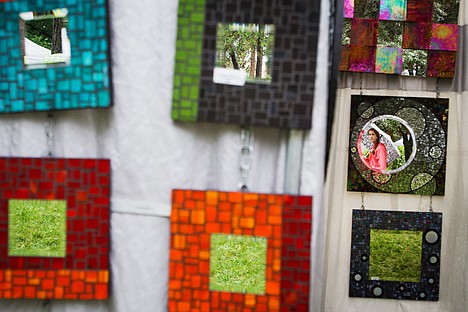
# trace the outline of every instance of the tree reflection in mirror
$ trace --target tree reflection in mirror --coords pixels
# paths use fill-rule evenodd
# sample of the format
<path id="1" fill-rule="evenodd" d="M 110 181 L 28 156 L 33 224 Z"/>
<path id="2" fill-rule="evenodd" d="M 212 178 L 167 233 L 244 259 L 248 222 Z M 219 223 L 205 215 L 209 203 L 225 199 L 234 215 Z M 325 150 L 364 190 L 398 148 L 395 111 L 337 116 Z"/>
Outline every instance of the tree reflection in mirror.
<path id="1" fill-rule="evenodd" d="M 30 69 L 48 67 L 52 65 L 70 65 L 71 52 L 70 41 L 67 34 L 68 24 L 68 10 L 64 8 L 41 12 L 23 12 L 19 14 L 22 47 L 22 51 L 25 68 Z"/>

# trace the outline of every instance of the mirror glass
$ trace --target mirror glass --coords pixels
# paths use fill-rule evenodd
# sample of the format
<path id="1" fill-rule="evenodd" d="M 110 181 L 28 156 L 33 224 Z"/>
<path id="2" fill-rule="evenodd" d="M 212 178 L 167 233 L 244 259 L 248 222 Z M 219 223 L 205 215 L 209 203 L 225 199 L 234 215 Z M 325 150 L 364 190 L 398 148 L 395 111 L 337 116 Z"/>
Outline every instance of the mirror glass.
<path id="1" fill-rule="evenodd" d="M 220 234 L 212 234 L 210 244 L 210 268 L 209 289 L 212 291 L 219 291 L 243 293 L 258 294 L 265 294 L 266 268 L 267 238 L 261 237 Z"/>
<path id="2" fill-rule="evenodd" d="M 26 256 L 49 257 L 55 257 L 62 258 L 66 256 L 66 201 L 62 200 L 32 200 L 10 199 L 8 205 L 8 256 Z"/>
<path id="3" fill-rule="evenodd" d="M 41 68 L 59 64 L 62 65 L 70 65 L 71 51 L 70 41 L 67 33 L 68 25 L 68 10 L 64 8 L 41 12 L 23 12 L 19 14 L 20 20 L 20 27 L 22 35 L 21 42 L 22 40 L 23 57 L 25 68 L 29 69 L 36 68 Z"/>
<path id="4" fill-rule="evenodd" d="M 397 172 L 402 170 L 408 166 L 414 158 L 417 148 L 416 143 L 416 139 L 414 131 L 405 120 L 399 117 L 391 115 L 383 115 L 372 119 L 366 124 L 361 131 L 362 135 L 358 141 L 358 149 L 361 159 L 367 167 L 374 171 L 388 174 Z"/>
<path id="5" fill-rule="evenodd" d="M 422 241 L 422 231 L 394 230 L 370 229 L 370 253 L 369 276 L 370 280 L 394 281 L 405 282 L 419 282 L 421 273 Z"/>
<path id="6" fill-rule="evenodd" d="M 231 24 L 218 23 L 217 28 L 216 57 L 215 66 L 219 68 L 229 69 L 234 76 L 240 71 L 245 75 L 245 82 L 260 83 L 270 83 L 272 79 L 273 53 L 275 29 L 274 25 L 268 24 L 264 25 L 254 24 L 230 23 Z M 226 84 L 232 84 L 228 82 L 223 82 Z"/>

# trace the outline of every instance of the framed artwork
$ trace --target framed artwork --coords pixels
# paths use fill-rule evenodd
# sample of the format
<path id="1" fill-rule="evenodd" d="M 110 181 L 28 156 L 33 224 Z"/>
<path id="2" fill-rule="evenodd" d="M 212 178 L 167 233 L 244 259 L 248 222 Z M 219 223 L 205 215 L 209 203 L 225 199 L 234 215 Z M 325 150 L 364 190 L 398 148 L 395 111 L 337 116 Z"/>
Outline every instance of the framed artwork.
<path id="1" fill-rule="evenodd" d="M 315 68 L 320 4 L 319 0 L 309 1 L 302 0 L 282 1 L 275 1 L 267 5 L 262 1 L 245 1 L 241 4 L 234 0 L 179 0 L 178 27 L 172 110 L 172 118 L 177 121 L 225 123 L 287 128 L 311 129 L 311 124 L 315 77 Z"/>
<path id="2" fill-rule="evenodd" d="M 352 95 L 351 100 L 350 137 L 349 146 L 347 191 L 379 192 L 427 195 L 444 195 L 445 189 L 445 172 L 447 141 L 448 107 L 448 99 L 437 98 L 395 97 Z"/>
<path id="3" fill-rule="evenodd" d="M 342 54 L 340 70 L 344 71 L 377 73 L 448 78 L 454 78 L 457 46 L 458 40 L 458 22 L 459 0 L 371 0 L 344 0 L 344 18 L 342 38 Z"/>
<path id="4" fill-rule="evenodd" d="M 11 1 L 0 1 L 0 37 L 3 53 L 0 59 L 0 114 L 10 113 L 63 110 L 89 108 L 103 108 L 112 106 L 108 19 L 107 0 L 92 1 L 54 0 L 35 1 L 31 0 L 13 0 Z"/>
<path id="5" fill-rule="evenodd" d="M 169 283 L 169 311 L 308 311 L 312 198 L 308 196 L 300 196 L 213 191 L 174 190 L 171 220 L 170 268 Z"/>
<path id="6" fill-rule="evenodd" d="M 108 298 L 109 278 L 109 221 L 110 161 L 103 159 L 20 158 L 0 158 L 0 249 L 0 299 L 61 299 L 84 300 L 103 300 Z"/>
<path id="7" fill-rule="evenodd" d="M 439 297 L 442 221 L 442 214 L 430 212 L 411 212 L 360 210 L 353 210 L 350 278 L 349 287 L 349 297 L 358 297 L 417 300 L 438 301 Z"/>

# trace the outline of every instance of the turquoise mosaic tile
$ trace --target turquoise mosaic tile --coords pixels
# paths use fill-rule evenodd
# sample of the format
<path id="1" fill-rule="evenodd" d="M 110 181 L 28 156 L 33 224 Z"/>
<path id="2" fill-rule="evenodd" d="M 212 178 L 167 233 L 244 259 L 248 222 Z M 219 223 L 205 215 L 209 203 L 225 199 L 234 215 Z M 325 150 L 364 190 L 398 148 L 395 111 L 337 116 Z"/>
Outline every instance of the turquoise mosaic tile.
<path id="1" fill-rule="evenodd" d="M 3 53 L 0 57 L 0 114 L 36 111 L 45 111 L 92 108 L 104 108 L 112 105 L 110 63 L 108 38 L 109 34 L 108 23 L 108 5 L 106 0 L 85 1 L 69 0 L 21 0 L 9 2 L 0 2 L 0 49 Z M 66 8 L 68 12 L 68 22 L 67 33 L 70 41 L 71 53 L 70 63 L 66 65 L 41 66 L 43 68 L 34 68 L 23 65 L 22 40 L 19 14 L 25 12 L 47 12 L 58 8 Z"/>

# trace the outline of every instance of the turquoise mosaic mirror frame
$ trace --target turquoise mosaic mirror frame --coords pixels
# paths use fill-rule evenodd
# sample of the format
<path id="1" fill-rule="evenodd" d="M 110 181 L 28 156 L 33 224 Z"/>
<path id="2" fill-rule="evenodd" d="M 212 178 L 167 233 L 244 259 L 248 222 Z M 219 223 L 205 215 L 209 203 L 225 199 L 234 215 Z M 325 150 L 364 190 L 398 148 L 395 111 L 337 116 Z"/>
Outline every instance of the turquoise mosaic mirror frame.
<path id="1" fill-rule="evenodd" d="M 2 52 L 0 56 L 0 114 L 41 111 L 47 111 L 92 108 L 104 108 L 112 105 L 110 65 L 108 13 L 108 5 L 106 0 L 85 1 L 67 0 L 20 0 L 18 1 L 0 1 L 0 48 Z M 20 13 L 29 12 L 50 12 L 57 9 L 68 9 L 68 24 L 67 31 L 71 49 L 71 57 L 68 65 L 60 66 L 44 66 L 32 69 L 24 65 L 24 34 L 21 28 L 21 22 Z"/>

